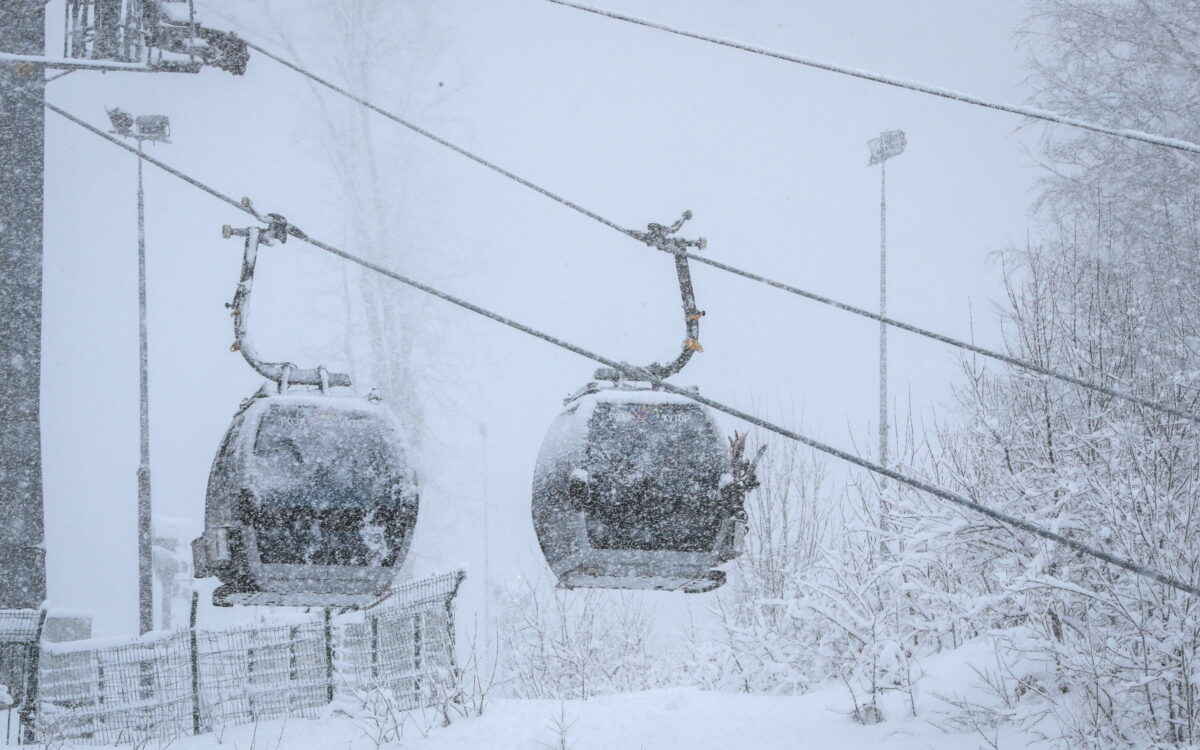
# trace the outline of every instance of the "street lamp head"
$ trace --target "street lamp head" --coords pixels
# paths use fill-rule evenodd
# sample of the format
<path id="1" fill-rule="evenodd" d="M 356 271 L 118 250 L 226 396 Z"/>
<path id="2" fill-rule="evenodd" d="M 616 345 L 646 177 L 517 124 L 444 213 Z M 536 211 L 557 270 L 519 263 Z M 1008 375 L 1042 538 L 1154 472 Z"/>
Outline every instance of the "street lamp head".
<path id="1" fill-rule="evenodd" d="M 119 108 L 106 108 L 113 130 L 116 134 L 129 137 L 133 135 L 134 120 L 133 116 Z"/>
<path id="2" fill-rule="evenodd" d="M 169 117 L 162 115 L 142 115 L 136 117 L 136 137 L 142 140 L 147 140 L 159 142 L 168 142 L 170 133 Z"/>
<path id="3" fill-rule="evenodd" d="M 906 145 L 906 136 L 903 130 L 884 131 L 879 137 L 871 139 L 868 143 L 871 153 L 868 166 L 884 163 L 887 159 L 902 154 Z"/>

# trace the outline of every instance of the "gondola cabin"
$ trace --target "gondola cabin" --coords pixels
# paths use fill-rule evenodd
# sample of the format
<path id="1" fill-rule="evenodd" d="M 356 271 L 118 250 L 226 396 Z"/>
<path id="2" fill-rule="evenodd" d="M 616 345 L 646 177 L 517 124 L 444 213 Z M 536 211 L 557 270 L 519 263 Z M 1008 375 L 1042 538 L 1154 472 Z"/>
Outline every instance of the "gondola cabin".
<path id="1" fill-rule="evenodd" d="M 377 400 L 308 392 L 258 395 L 244 402 L 225 435 L 212 466 L 207 492 L 204 535 L 192 542 L 196 577 L 216 576 L 222 584 L 213 595 L 216 605 L 249 604 L 353 607 L 369 603 L 383 593 L 394 578 L 409 549 L 418 508 L 418 493 L 399 423 L 387 406 Z"/>
<path id="2" fill-rule="evenodd" d="M 737 556 L 744 532 L 743 490 L 733 478 L 734 465 L 726 443 L 708 409 L 686 397 L 629 384 L 602 386 L 592 383 L 567 401 L 567 407 L 551 426 L 538 456 L 533 485 L 533 522 L 546 560 L 564 588 L 584 587 L 708 591 L 724 584 L 725 576 L 716 566 Z"/>

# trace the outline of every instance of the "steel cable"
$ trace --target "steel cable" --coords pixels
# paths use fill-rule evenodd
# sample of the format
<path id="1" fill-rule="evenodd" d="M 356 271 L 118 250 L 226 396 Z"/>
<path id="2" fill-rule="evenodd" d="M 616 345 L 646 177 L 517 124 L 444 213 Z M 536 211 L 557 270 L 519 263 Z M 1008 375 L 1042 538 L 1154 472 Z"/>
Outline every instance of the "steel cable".
<path id="1" fill-rule="evenodd" d="M 738 276 L 911 333 L 1013 366 L 1200 424 L 1200 415 L 1122 390 L 1099 384 L 1036 364 L 888 317 L 724 263 L 691 253 L 645 244 L 653 249 L 678 255 Z M 371 102 L 247 40 L 248 47 L 311 80 L 449 149 L 579 213 L 641 242 L 641 234 L 584 207 L 430 132 Z M 570 7 L 587 8 L 567 3 Z"/>
<path id="2" fill-rule="evenodd" d="M 689 38 L 848 76 L 986 108 L 1031 118 L 1191 153 L 1200 153 L 1200 144 L 1139 131 L 1113 128 L 1035 108 L 993 102 L 966 93 L 913 81 L 777 51 L 680 29 L 664 24 L 564 0 L 545 0 L 550 3 Z"/>
<path id="3" fill-rule="evenodd" d="M 665 391 L 682 396 L 744 421 L 923 492 L 976 512 L 1012 528 L 1029 533 L 1130 572 L 1138 576 L 1195 596 L 1200 596 L 1200 587 L 1122 557 L 1117 556 L 1034 523 L 986 506 L 967 497 L 908 475 L 775 424 L 746 412 L 700 395 L 694 391 L 665 382 L 643 369 L 606 357 L 408 277 L 310 236 L 289 223 L 289 234 L 321 250 L 548 343 L 614 369 L 632 379 L 646 381 Z M 46 108 L 210 195 L 264 222 L 248 200 L 238 201 L 188 175 L 128 146 L 124 142 L 47 102 Z"/>
<path id="4" fill-rule="evenodd" d="M 321 77 L 283 58 L 248 40 L 244 40 L 249 48 L 305 77 L 414 132 L 518 183 L 577 212 L 628 236 L 635 237 L 634 232 L 547 189 L 424 129 Z"/>

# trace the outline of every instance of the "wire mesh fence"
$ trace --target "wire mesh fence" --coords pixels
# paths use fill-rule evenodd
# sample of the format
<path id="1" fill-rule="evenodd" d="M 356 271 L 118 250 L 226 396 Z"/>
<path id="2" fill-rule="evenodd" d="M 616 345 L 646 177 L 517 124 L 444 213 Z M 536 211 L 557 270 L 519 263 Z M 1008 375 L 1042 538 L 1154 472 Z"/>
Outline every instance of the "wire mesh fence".
<path id="1" fill-rule="evenodd" d="M 455 571 L 396 587 L 383 602 L 364 612 L 335 616 L 328 612 L 287 621 L 213 631 L 195 628 L 119 642 L 97 640 L 40 645 L 34 721 L 38 741 L 102 744 L 137 744 L 145 738 L 168 739 L 185 734 L 196 734 L 223 726 L 280 718 L 313 718 L 342 692 L 386 687 L 404 710 L 430 705 L 454 668 L 453 601 L 465 573 Z M 0 637 L 6 623 L 0 618 Z"/>
<path id="2" fill-rule="evenodd" d="M 293 625 L 242 628 L 236 630 L 198 634 L 199 697 L 202 728 L 286 717 L 314 717 L 331 699 L 331 661 L 326 647 L 341 648 L 341 639 L 331 623 L 328 634 L 325 623 L 319 621 Z"/>
<path id="3" fill-rule="evenodd" d="M 0 706 L 5 712 L 5 742 L 10 739 L 12 731 L 11 722 L 14 712 L 19 718 L 17 741 L 31 741 L 33 737 L 31 726 L 31 719 L 36 693 L 35 676 L 38 664 L 38 650 L 36 645 L 40 640 L 46 615 L 44 611 L 19 609 L 15 610 L 0 610 Z"/>
<path id="4" fill-rule="evenodd" d="M 343 688 L 351 690 L 385 690 L 392 696 L 396 707 L 402 710 L 428 705 L 437 698 L 440 685 L 446 680 L 446 673 L 453 663 L 453 636 L 448 614 L 434 609 L 407 611 L 388 609 L 376 615 L 368 615 L 363 622 L 348 625 L 344 632 L 346 661 L 341 664 L 340 674 L 344 676 Z"/>
<path id="5" fill-rule="evenodd" d="M 88 641 L 71 644 L 43 644 L 39 668 L 38 734 L 42 739 L 67 740 L 86 740 L 106 744 L 132 743 L 141 736 L 173 736 L 183 733 L 190 725 L 192 699 L 187 632 L 147 637 L 134 642 L 97 647 Z"/>
<path id="6" fill-rule="evenodd" d="M 38 633 L 43 614 L 36 610 L 0 610 L 0 686 L 4 686 L 10 697 L 18 704 L 22 700 L 26 683 L 28 678 L 32 644 L 38 640 Z"/>

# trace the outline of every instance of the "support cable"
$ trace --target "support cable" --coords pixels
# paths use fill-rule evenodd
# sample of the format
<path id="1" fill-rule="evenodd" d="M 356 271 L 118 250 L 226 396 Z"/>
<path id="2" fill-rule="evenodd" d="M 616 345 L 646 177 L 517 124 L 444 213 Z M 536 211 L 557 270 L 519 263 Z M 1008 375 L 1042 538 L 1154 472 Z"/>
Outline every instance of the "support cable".
<path id="1" fill-rule="evenodd" d="M 1153 581 L 1195 596 L 1200 596 L 1200 588 L 1180 579 L 1073 539 L 1035 523 L 986 506 L 957 493 L 889 468 L 852 453 L 834 447 L 746 412 L 700 395 L 692 390 L 673 385 L 648 371 L 601 355 L 430 286 L 317 239 L 309 236 L 294 225 L 287 224 L 288 234 L 330 254 L 561 348 L 619 371 L 629 379 L 649 382 L 656 388 L 685 397 L 844 461 L 889 478 L 923 492 L 976 512 L 1014 529 L 1034 535 Z M 203 191 L 265 223 L 279 222 L 278 218 L 263 218 L 257 213 L 248 199 L 238 201 L 142 152 L 139 157 Z M 46 108 L 131 153 L 139 152 L 113 136 L 94 127 L 47 102 Z"/>
<path id="2" fill-rule="evenodd" d="M 1011 356 L 1003 354 L 814 293 L 693 253 L 645 242 L 642 233 L 627 228 L 426 130 L 375 104 L 247 40 L 247 47 L 309 79 L 386 118 L 556 202 L 623 234 L 646 244 L 653 249 L 710 266 L 747 279 L 911 333 L 1016 367 L 1200 424 L 1200 415 L 1122 390 L 1098 384 Z"/>
<path id="3" fill-rule="evenodd" d="M 351 100 L 412 131 L 526 187 L 585 216 L 628 236 L 637 238 L 636 233 L 545 188 L 424 129 L 321 77 L 279 56 L 248 40 L 244 40 L 250 49 Z"/>
<path id="4" fill-rule="evenodd" d="M 680 29 L 657 22 L 564 0 L 545 0 L 548 2 L 605 17 L 689 38 L 852 77 L 977 106 L 1076 128 L 1192 153 L 1200 153 L 1200 145 L 1192 142 L 1129 129 L 1118 129 L 1036 108 L 994 102 L 954 90 L 814 59 L 772 50 L 739 42 Z"/>
<path id="5" fill-rule="evenodd" d="M 1148 408 L 1185 419 L 1200 424 L 1200 415 L 1127 392 L 1063 373 L 1046 367 L 910 324 L 809 291 L 796 287 L 702 256 L 691 253 L 684 253 L 688 259 L 829 306 L 978 355 L 1006 364 Z"/>

